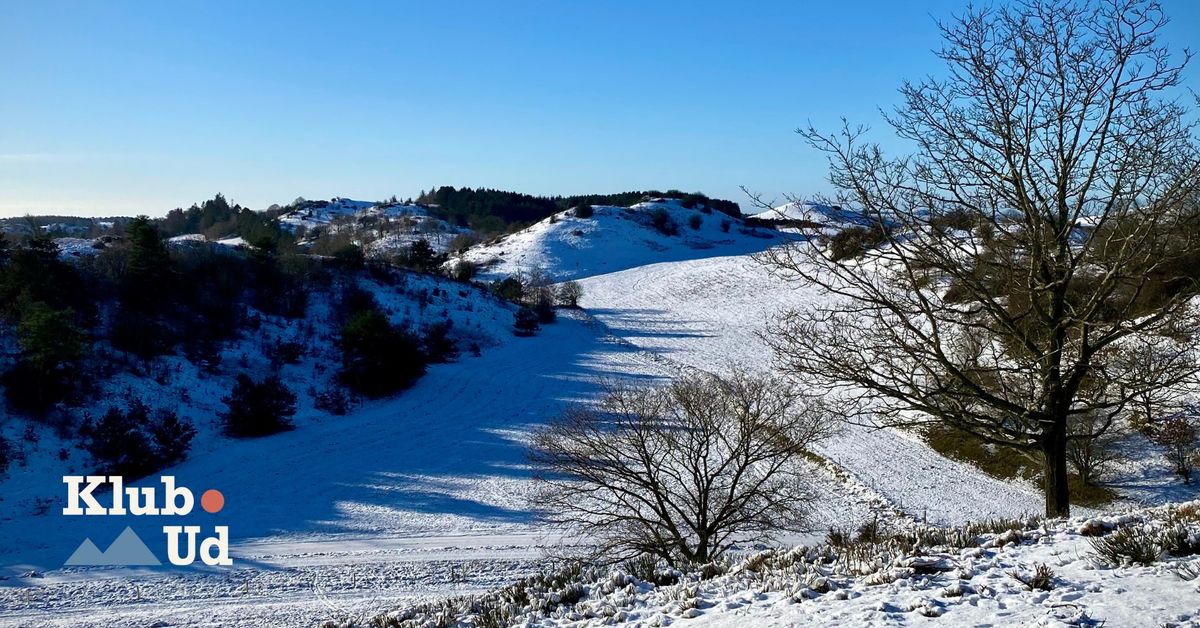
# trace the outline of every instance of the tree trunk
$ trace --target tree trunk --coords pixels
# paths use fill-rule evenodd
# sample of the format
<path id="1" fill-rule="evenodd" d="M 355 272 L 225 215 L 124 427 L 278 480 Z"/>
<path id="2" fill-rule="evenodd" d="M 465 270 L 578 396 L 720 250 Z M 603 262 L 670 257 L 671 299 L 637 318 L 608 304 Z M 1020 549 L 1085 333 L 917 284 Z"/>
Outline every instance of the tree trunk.
<path id="1" fill-rule="evenodd" d="M 1041 442 L 1044 458 L 1044 474 L 1045 516 L 1053 518 L 1070 517 L 1070 502 L 1068 476 L 1068 465 L 1066 452 L 1067 440 L 1065 420 L 1055 420 L 1053 426 L 1049 427 Z"/>

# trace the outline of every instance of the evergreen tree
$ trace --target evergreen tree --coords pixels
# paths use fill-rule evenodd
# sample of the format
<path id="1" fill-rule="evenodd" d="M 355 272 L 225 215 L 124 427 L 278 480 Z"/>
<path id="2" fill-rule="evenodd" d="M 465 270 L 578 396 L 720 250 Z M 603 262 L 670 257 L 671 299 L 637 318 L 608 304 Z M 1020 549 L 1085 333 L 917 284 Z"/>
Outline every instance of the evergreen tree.
<path id="1" fill-rule="evenodd" d="M 343 357 L 342 382 L 357 393 L 370 397 L 381 397 L 406 388 L 424 374 L 428 359 L 421 349 L 419 340 L 413 335 L 391 325 L 383 313 L 377 309 L 371 308 L 359 312 L 350 318 L 342 329 L 341 338 Z"/>
<path id="2" fill-rule="evenodd" d="M 22 306 L 22 315 L 17 330 L 18 340 L 22 350 L 22 359 L 26 361 L 39 372 L 49 377 L 58 370 L 66 368 L 82 357 L 85 337 L 74 322 L 74 313 L 68 309 L 57 310 L 42 302 L 30 302 Z"/>
<path id="3" fill-rule="evenodd" d="M 147 289 L 153 287 L 168 275 L 171 264 L 170 255 L 160 234 L 148 217 L 139 215 L 129 223 L 127 230 L 129 245 L 127 281 L 137 289 Z"/>
<path id="4" fill-rule="evenodd" d="M 410 244 L 407 256 L 409 266 L 414 268 L 426 271 L 431 271 L 437 268 L 443 260 L 437 253 L 425 238 L 421 238 Z"/>
<path id="5" fill-rule="evenodd" d="M 296 413 L 296 396 L 283 383 L 277 375 L 271 376 L 260 382 L 255 382 L 247 373 L 238 374 L 234 388 L 230 395 L 223 400 L 227 406 L 227 411 L 221 415 L 225 425 L 226 433 L 232 436 L 245 437 L 264 436 L 292 429 L 291 417 Z"/>
<path id="6" fill-rule="evenodd" d="M 527 307 L 521 307 L 514 315 L 514 335 L 526 337 L 534 335 L 540 327 L 538 314 L 533 310 Z"/>
<path id="7" fill-rule="evenodd" d="M 148 409 L 139 401 L 135 400 L 127 412 L 113 406 L 97 421 L 86 420 L 80 429 L 84 448 L 92 457 L 97 466 L 96 472 L 106 475 L 119 475 L 131 479 L 143 477 L 155 470 L 151 446 L 146 434 L 148 419 Z"/>

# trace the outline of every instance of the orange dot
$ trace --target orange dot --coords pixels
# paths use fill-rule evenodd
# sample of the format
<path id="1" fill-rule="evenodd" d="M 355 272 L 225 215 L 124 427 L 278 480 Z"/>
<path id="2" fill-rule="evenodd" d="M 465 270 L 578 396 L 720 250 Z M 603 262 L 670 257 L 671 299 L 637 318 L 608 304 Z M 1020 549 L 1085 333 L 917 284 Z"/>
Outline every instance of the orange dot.
<path id="1" fill-rule="evenodd" d="M 201 503 L 203 510 L 210 513 L 216 513 L 222 509 L 224 505 L 224 497 L 222 493 L 215 489 L 209 489 L 202 494 Z"/>

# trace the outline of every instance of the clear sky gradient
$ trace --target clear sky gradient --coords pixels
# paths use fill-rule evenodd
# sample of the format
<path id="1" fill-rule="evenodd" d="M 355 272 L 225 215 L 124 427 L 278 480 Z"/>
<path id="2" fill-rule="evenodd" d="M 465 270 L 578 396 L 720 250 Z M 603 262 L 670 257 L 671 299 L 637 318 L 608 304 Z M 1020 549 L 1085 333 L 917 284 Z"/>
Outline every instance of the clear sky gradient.
<path id="1" fill-rule="evenodd" d="M 940 45 L 934 21 L 963 9 L 966 0 L 806 2 L 648 2 L 644 1 L 364 2 L 225 1 L 69 2 L 7 2 L 0 23 L 0 216 L 38 213 L 158 215 L 220 193 L 254 209 L 304 198 L 413 196 L 434 185 L 483 186 L 541 194 L 603 193 L 646 188 L 696 190 L 746 203 L 739 185 L 771 195 L 825 192 L 825 163 L 792 132 L 807 121 L 832 129 L 842 116 L 872 125 L 880 139 L 887 138 L 876 108 L 893 106 L 901 79 L 921 77 L 941 67 L 930 51 Z M 1200 1 L 1165 0 L 1172 23 L 1165 36 L 1173 49 L 1200 47 Z M 1189 70 L 1189 85 L 1200 91 L 1200 61 Z"/>

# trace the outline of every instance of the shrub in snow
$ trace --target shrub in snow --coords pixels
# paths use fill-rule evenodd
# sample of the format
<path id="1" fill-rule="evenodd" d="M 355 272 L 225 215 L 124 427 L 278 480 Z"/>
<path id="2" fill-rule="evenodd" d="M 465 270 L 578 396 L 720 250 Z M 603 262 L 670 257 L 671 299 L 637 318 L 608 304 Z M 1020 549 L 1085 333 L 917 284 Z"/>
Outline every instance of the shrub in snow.
<path id="1" fill-rule="evenodd" d="M 678 235 L 678 226 L 666 209 L 659 207 L 651 215 L 651 223 L 656 230 L 665 235 L 670 236 Z"/>
<path id="2" fill-rule="evenodd" d="M 353 400 L 346 390 L 339 386 L 331 386 L 331 387 L 314 395 L 314 407 L 321 410 L 337 416 L 343 416 L 347 414 L 353 405 Z"/>
<path id="3" fill-rule="evenodd" d="M 886 241 L 887 234 L 882 226 L 876 225 L 869 228 L 861 226 L 854 226 L 843 229 L 829 239 L 831 261 L 839 261 L 861 257 L 869 249 L 880 245 Z"/>
<path id="4" fill-rule="evenodd" d="M 427 360 L 418 338 L 412 334 L 391 324 L 379 309 L 368 309 L 353 315 L 341 329 L 341 346 L 343 353 L 343 365 L 340 375 L 341 382 L 355 392 L 368 397 L 375 398 L 395 393 L 408 387 L 425 373 Z"/>
<path id="5" fill-rule="evenodd" d="M 518 311 L 514 313 L 514 334 L 518 336 L 526 337 L 534 335 L 540 327 L 538 314 L 528 307 L 521 307 Z"/>
<path id="6" fill-rule="evenodd" d="M 402 265 L 425 272 L 431 272 L 440 266 L 445 260 L 445 256 L 437 253 L 430 243 L 424 238 L 420 238 L 411 244 L 402 256 L 398 260 Z"/>
<path id="7" fill-rule="evenodd" d="M 574 211 L 575 217 L 583 219 L 589 218 L 594 215 L 594 208 L 589 204 L 584 203 L 577 206 Z"/>
<path id="8" fill-rule="evenodd" d="M 1043 563 L 1036 564 L 1033 572 L 1029 574 L 1023 574 L 1019 571 L 1015 570 L 1010 573 L 1010 576 L 1022 584 L 1029 590 L 1051 591 L 1054 587 L 1055 575 L 1052 569 L 1047 565 Z"/>
<path id="9" fill-rule="evenodd" d="M 245 437 L 264 436 L 292 429 L 291 417 L 296 413 L 296 396 L 283 383 L 277 375 L 270 376 L 260 382 L 255 382 L 247 373 L 238 374 L 234 388 L 230 395 L 223 400 L 227 406 L 227 411 L 221 415 L 225 426 L 226 433 L 232 436 Z"/>
<path id="10" fill-rule="evenodd" d="M 1112 566 L 1121 566 L 1131 564 L 1150 565 L 1161 559 L 1165 551 L 1161 541 L 1159 532 L 1149 525 L 1125 525 L 1107 536 L 1089 539 L 1093 550 L 1102 561 Z"/>
<path id="11" fill-rule="evenodd" d="M 703 220 L 702 216 L 699 214 L 692 214 L 689 218 L 689 225 L 692 230 L 697 230 L 701 227 Z"/>
<path id="12" fill-rule="evenodd" d="M 493 294 L 502 299 L 512 302 L 517 302 L 521 301 L 524 295 L 524 286 L 521 280 L 515 277 L 508 277 L 501 280 L 496 280 L 492 283 L 491 288 Z"/>
<path id="13" fill-rule="evenodd" d="M 456 281 L 463 282 L 470 282 L 475 276 L 477 272 L 477 268 L 475 264 L 466 260 L 459 260 L 453 266 L 450 277 Z"/>
<path id="14" fill-rule="evenodd" d="M 554 302 L 548 291 L 546 293 L 534 301 L 530 307 L 537 317 L 539 324 L 548 324 L 553 323 L 556 319 L 557 314 L 554 308 Z"/>
<path id="15" fill-rule="evenodd" d="M 12 446 L 10 442 L 1 435 L 0 436 L 0 475 L 3 475 L 7 470 L 12 460 Z"/>
<path id="16" fill-rule="evenodd" d="M 132 399 L 127 410 L 113 406 L 98 420 L 86 419 L 80 429 L 84 449 L 90 454 L 100 474 L 124 476 L 128 478 L 140 478 L 185 459 L 196 430 L 188 421 L 181 419 L 173 412 L 163 409 L 151 416 L 149 408 L 138 399 Z"/>
<path id="17" fill-rule="evenodd" d="M 301 343 L 292 341 L 277 340 L 267 346 L 265 353 L 274 365 L 295 364 L 299 363 L 304 353 L 304 347 Z"/>
<path id="18" fill-rule="evenodd" d="M 422 346 L 429 363 L 439 363 L 452 362 L 461 355 L 457 345 L 450 335 L 453 325 L 453 321 L 449 319 L 427 325 L 423 331 L 422 338 Z"/>

